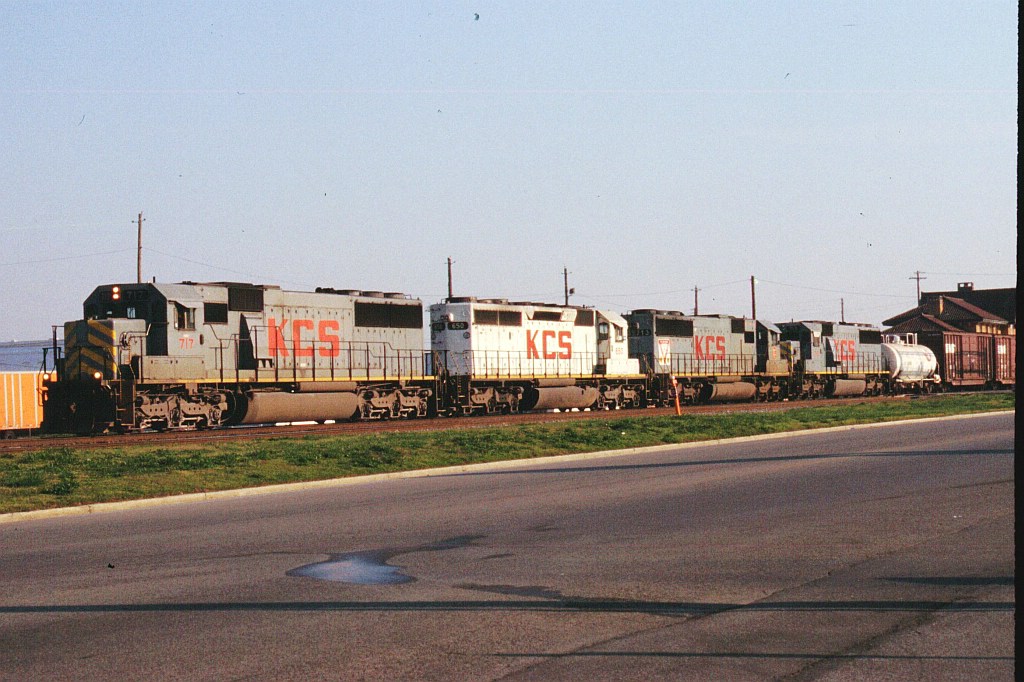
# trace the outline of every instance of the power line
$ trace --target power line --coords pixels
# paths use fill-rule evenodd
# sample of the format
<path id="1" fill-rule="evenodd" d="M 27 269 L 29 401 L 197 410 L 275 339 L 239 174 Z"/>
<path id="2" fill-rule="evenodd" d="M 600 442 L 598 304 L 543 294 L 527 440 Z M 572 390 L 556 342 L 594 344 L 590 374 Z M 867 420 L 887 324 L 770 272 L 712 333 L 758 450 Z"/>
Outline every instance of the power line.
<path id="1" fill-rule="evenodd" d="M 691 288 L 670 290 L 628 293 L 602 294 L 602 297 L 613 298 L 624 298 L 648 296 L 668 295 L 686 293 L 688 294 L 694 290 Z M 746 279 L 736 280 L 714 284 L 701 286 L 700 291 L 748 282 L 750 280 Z"/>
<path id="2" fill-rule="evenodd" d="M 120 249 L 116 250 L 84 254 L 45 259 L 31 260 L 4 263 L 0 263 L 0 267 L 56 262 L 100 256 L 110 255 L 130 251 L 134 249 Z"/>
<path id="3" fill-rule="evenodd" d="M 151 252 L 170 258 L 214 269 L 257 279 L 263 279 L 306 287 L 311 286 L 306 282 L 298 282 L 275 278 L 265 278 L 261 275 L 253 273 L 234 270 L 229 268 L 225 268 L 221 266 L 203 262 L 163 252 L 146 246 L 145 250 Z"/>
<path id="4" fill-rule="evenodd" d="M 41 225 L 9 226 L 4 226 L 0 227 L 0 233 L 8 233 L 45 230 L 53 230 L 56 228 L 74 228 L 78 229 L 89 228 L 109 228 L 110 224 L 105 222 L 83 223 L 65 223 L 61 222 L 53 225 Z"/>
<path id="5" fill-rule="evenodd" d="M 760 282 L 769 283 L 781 286 L 800 289 L 850 295 L 894 298 L 905 299 L 910 297 L 905 295 L 889 294 L 881 294 L 841 290 L 829 289 L 790 284 L 768 280 L 759 277 L 756 281 Z"/>
<path id="6" fill-rule="evenodd" d="M 923 274 L 941 275 L 950 276 L 976 276 L 1007 277 L 1011 276 L 1016 277 L 1018 273 L 967 273 L 947 272 L 919 271 Z"/>

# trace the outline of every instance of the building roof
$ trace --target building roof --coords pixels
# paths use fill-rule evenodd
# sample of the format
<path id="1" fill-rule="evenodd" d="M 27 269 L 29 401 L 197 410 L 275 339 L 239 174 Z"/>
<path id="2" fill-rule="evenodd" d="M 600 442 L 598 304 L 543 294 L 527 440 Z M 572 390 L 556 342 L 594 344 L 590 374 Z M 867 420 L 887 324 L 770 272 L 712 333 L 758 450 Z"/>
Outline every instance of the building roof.
<path id="1" fill-rule="evenodd" d="M 992 324 L 1008 324 L 1007 320 L 968 302 L 960 298 L 949 296 L 942 296 L 937 299 L 935 306 L 944 319 L 963 319 Z M 944 303 L 953 305 L 940 305 Z"/>
<path id="2" fill-rule="evenodd" d="M 917 308 L 906 311 L 884 321 L 883 324 L 890 326 L 889 332 L 896 333 L 939 330 L 950 331 L 972 331 L 975 324 L 983 324 L 1005 326 L 1011 324 L 1007 320 L 962 299 L 954 296 L 941 295 L 925 299 Z"/>
<path id="3" fill-rule="evenodd" d="M 921 297 L 923 303 L 941 296 L 957 298 L 986 311 L 994 314 L 1006 320 L 1011 324 L 1016 324 L 1016 288 L 975 289 L 973 282 L 963 282 L 958 284 L 957 291 L 933 292 L 922 292 Z"/>
<path id="4" fill-rule="evenodd" d="M 892 327 L 887 330 L 887 333 L 894 333 L 898 334 L 910 332 L 935 331 L 963 331 L 949 324 L 934 316 L 926 314 L 904 318 L 902 321 L 894 323 Z M 889 325 L 892 321 L 886 321 Z"/>

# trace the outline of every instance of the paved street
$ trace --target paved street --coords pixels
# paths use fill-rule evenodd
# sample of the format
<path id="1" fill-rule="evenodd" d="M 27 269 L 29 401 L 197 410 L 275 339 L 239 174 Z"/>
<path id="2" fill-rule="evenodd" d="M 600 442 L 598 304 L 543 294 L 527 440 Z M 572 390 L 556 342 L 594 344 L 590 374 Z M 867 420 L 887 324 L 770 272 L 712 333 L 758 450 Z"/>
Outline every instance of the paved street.
<path id="1" fill-rule="evenodd" d="M 0 679 L 373 679 L 475 680 L 772 679 L 1012 680 L 1014 676 L 1014 422 L 1012 414 L 903 424 L 575 461 L 554 461 L 316 490 L 0 525 Z"/>

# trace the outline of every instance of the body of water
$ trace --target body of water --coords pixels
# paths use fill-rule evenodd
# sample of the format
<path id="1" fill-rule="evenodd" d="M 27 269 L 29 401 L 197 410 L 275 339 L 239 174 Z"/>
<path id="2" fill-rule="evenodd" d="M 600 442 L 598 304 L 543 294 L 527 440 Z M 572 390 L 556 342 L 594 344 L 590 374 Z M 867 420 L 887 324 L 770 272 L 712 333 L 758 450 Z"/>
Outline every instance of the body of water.
<path id="1" fill-rule="evenodd" d="M 53 361 L 52 340 L 0 342 L 0 371 L 38 371 L 43 368 L 43 348 L 48 348 L 46 359 L 46 369 L 52 369 Z"/>

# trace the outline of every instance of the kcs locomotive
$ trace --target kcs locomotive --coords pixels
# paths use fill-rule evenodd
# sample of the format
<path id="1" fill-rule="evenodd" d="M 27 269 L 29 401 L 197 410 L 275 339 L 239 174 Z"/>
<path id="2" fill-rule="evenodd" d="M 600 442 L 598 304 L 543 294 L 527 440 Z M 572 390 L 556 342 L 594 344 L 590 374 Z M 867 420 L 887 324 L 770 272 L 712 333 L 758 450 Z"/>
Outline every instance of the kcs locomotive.
<path id="1" fill-rule="evenodd" d="M 561 409 L 615 409 L 727 400 L 776 400 L 808 397 L 876 394 L 929 389 L 939 382 L 934 354 L 924 347 L 882 339 L 878 327 L 824 322 L 771 322 L 728 316 L 688 316 L 678 312 L 643 309 L 624 314 L 587 307 L 464 297 L 430 305 L 426 330 L 422 301 L 399 293 L 326 288 L 308 292 L 287 291 L 276 286 L 226 282 L 140 283 L 101 285 L 84 301 L 83 318 L 64 324 L 64 352 L 44 384 L 44 430 L 51 432 L 129 431 L 299 421 L 414 418 Z"/>

